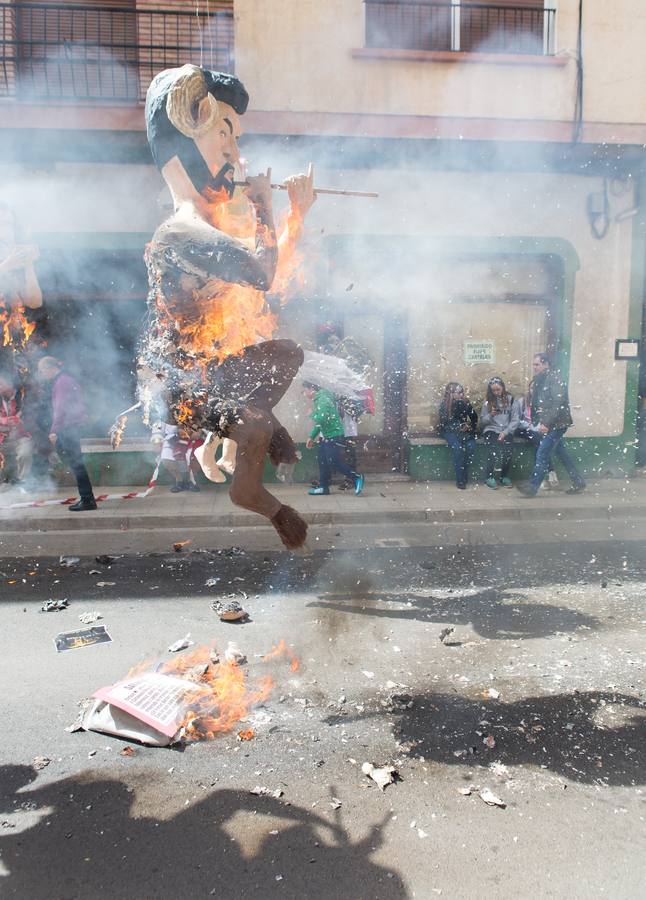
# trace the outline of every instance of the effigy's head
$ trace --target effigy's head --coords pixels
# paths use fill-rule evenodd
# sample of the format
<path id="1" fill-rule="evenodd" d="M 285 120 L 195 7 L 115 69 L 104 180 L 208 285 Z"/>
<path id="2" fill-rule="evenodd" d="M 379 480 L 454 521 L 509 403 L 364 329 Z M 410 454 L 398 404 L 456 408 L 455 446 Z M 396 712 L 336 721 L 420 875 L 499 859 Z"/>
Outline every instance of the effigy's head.
<path id="1" fill-rule="evenodd" d="M 241 132 L 239 117 L 246 112 L 249 96 L 239 79 L 230 74 L 210 71 L 194 65 L 187 65 L 177 68 L 164 70 L 153 79 L 147 93 L 145 111 L 148 141 L 157 167 L 168 180 L 182 171 L 200 195 L 207 190 L 224 191 L 231 197 L 234 189 L 233 180 L 234 167 L 239 158 L 237 140 Z"/>

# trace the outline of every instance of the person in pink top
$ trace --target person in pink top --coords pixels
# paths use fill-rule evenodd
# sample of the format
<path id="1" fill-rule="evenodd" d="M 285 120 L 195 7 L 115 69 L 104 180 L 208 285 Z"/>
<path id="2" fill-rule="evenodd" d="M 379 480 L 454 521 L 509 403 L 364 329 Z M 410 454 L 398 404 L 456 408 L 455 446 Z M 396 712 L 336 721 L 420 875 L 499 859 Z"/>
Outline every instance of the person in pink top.
<path id="1" fill-rule="evenodd" d="M 53 357 L 45 356 L 38 363 L 38 376 L 45 381 L 52 382 L 51 404 L 52 408 L 52 421 L 49 438 L 61 459 L 69 465 L 76 480 L 80 497 L 79 501 L 67 508 L 72 511 L 83 511 L 96 510 L 97 506 L 90 480 L 83 459 L 80 441 L 80 430 L 86 419 L 86 414 L 80 385 L 69 375 L 62 371 L 62 363 Z"/>

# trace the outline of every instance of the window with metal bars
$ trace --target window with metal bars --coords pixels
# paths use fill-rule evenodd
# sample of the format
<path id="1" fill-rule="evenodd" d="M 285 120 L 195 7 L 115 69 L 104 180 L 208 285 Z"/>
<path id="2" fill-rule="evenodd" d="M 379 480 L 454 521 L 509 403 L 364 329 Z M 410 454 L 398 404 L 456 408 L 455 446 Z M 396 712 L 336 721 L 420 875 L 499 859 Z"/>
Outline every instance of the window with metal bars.
<path id="1" fill-rule="evenodd" d="M 142 99 L 153 76 L 162 69 L 190 62 L 223 71 L 233 71 L 233 0 L 202 0 L 196 5 L 194 0 L 168 0 L 163 4 L 140 0 L 108 0 L 100 4 L 80 1 L 42 0 L 38 2 L 0 2 L 0 45 L 3 49 L 0 64 L 0 96 L 14 96 L 21 99 L 65 99 L 136 102 Z"/>
<path id="2" fill-rule="evenodd" d="M 553 53 L 554 20 L 555 10 L 545 6 L 544 0 L 497 0 L 490 2 L 483 0 L 365 0 L 366 46 L 370 48 L 406 49 L 428 51 L 451 51 L 543 55 Z"/>

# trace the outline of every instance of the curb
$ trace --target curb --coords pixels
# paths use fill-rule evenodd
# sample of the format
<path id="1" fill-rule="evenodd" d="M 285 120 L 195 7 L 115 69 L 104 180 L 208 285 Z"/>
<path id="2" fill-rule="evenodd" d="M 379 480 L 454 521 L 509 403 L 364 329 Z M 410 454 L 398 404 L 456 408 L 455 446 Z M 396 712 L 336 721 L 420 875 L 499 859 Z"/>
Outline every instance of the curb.
<path id="1" fill-rule="evenodd" d="M 618 521 L 646 519 L 646 505 L 628 505 L 624 508 L 611 505 L 548 507 L 524 502 L 521 507 L 452 510 L 448 509 L 331 511 L 327 512 L 303 512 L 303 517 L 309 525 L 371 525 L 392 523 L 407 524 L 427 523 L 432 525 L 449 523 L 474 524 L 490 523 L 586 521 L 593 520 Z M 105 531 L 166 529 L 180 523 L 182 528 L 230 528 L 267 527 L 266 519 L 253 513 L 233 512 L 219 515 L 181 515 L 178 521 L 167 515 L 116 515 L 112 514 L 85 516 L 81 524 L 82 530 Z M 0 533 L 9 534 L 70 531 L 79 531 L 79 517 L 18 517 L 9 516 L 0 518 Z"/>

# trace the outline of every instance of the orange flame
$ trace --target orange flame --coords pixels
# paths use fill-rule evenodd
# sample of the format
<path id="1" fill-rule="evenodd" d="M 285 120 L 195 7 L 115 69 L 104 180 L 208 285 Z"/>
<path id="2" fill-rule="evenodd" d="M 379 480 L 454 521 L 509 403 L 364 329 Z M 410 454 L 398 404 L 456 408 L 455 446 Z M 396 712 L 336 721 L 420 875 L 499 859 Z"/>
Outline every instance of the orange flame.
<path id="1" fill-rule="evenodd" d="M 188 697 L 189 706 L 178 731 L 179 739 L 188 742 L 212 739 L 219 734 L 232 731 L 238 722 L 246 717 L 254 705 L 267 699 L 273 687 L 273 679 L 269 676 L 260 677 L 252 687 L 248 683 L 249 679 L 244 669 L 236 663 L 224 660 L 213 662 L 219 658 L 214 649 L 203 645 L 163 663 L 155 669 L 159 673 L 193 681 L 205 688 L 204 692 Z M 291 671 L 295 671 L 299 662 L 282 640 L 263 657 L 264 662 L 285 656 L 289 657 Z M 136 666 L 128 674 L 128 678 L 151 670 L 153 664 L 149 661 Z M 255 736 L 253 730 L 247 729 L 240 732 L 241 740 L 250 740 Z"/>
<path id="2" fill-rule="evenodd" d="M 156 301 L 161 322 L 172 327 L 177 335 L 177 347 L 187 355 L 187 363 L 196 362 L 204 367 L 211 361 L 222 362 L 227 356 L 239 354 L 247 347 L 272 338 L 277 328 L 277 318 L 266 302 L 265 293 L 248 285 L 227 283 L 213 279 L 208 284 L 208 295 L 203 291 L 196 291 L 191 304 L 186 310 L 167 307 L 160 292 Z M 213 226 L 247 244 L 250 250 L 254 248 L 257 225 L 253 206 L 244 194 L 237 194 L 230 200 L 224 192 L 213 193 L 207 197 L 204 213 Z M 286 302 L 288 288 L 295 278 L 302 263 L 302 256 L 297 251 L 297 242 L 302 230 L 302 216 L 291 211 L 283 224 L 284 233 L 279 243 L 277 270 L 269 293 L 281 295 L 281 303 Z M 192 412 L 186 408 L 180 421 L 189 421 Z"/>
<path id="3" fill-rule="evenodd" d="M 26 318 L 24 308 L 20 306 L 15 306 L 9 309 L 0 305 L 0 326 L 2 327 L 3 341 L 3 346 L 10 346 L 14 349 L 24 349 L 29 339 L 36 328 L 36 324 L 30 321 Z"/>

